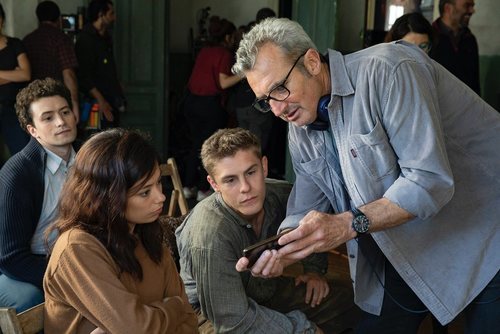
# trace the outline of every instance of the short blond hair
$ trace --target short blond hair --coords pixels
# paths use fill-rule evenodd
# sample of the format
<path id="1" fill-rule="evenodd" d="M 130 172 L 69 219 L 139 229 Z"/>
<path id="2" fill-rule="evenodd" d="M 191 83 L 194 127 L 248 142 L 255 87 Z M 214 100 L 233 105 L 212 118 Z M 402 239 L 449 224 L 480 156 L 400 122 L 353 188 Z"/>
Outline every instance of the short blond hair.
<path id="1" fill-rule="evenodd" d="M 246 129 L 238 128 L 227 128 L 218 130 L 203 143 L 201 151 L 201 157 L 203 165 L 208 174 L 212 176 L 215 164 L 224 158 L 234 156 L 239 150 L 252 150 L 260 160 L 262 158 L 261 145 L 259 139 L 252 133 Z"/>

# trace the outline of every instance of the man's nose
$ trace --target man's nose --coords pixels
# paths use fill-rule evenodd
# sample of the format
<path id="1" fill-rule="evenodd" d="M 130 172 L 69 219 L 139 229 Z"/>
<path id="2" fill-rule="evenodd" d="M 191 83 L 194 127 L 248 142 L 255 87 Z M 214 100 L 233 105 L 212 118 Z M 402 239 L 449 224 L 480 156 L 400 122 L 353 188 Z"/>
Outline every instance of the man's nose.
<path id="1" fill-rule="evenodd" d="M 287 102 L 285 101 L 280 101 L 270 100 L 269 103 L 271 107 L 271 110 L 275 116 L 280 117 L 285 113 L 287 105 Z"/>
<path id="2" fill-rule="evenodd" d="M 250 189 L 250 185 L 248 181 L 244 178 L 243 178 L 240 185 L 240 192 L 244 193 L 249 191 Z"/>
<path id="3" fill-rule="evenodd" d="M 58 114 L 58 115 L 55 116 L 56 120 L 56 124 L 57 126 L 61 126 L 65 124 L 66 122 L 63 116 Z"/>

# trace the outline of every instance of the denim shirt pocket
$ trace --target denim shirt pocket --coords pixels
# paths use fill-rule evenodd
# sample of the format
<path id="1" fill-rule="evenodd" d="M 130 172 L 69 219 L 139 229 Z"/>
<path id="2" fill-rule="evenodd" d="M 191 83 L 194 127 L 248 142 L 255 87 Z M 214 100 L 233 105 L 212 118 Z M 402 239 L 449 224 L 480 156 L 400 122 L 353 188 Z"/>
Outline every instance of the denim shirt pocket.
<path id="1" fill-rule="evenodd" d="M 302 168 L 307 174 L 310 177 L 314 180 L 316 184 L 320 185 L 324 183 L 324 180 L 331 178 L 328 174 L 327 165 L 323 157 L 318 157 L 308 161 L 302 161 L 300 164 Z"/>
<path id="2" fill-rule="evenodd" d="M 341 192 L 343 188 L 341 179 L 338 174 L 341 171 L 330 170 L 328 165 L 323 157 L 317 157 L 312 160 L 301 162 L 301 167 L 313 182 L 328 199 L 328 206 L 335 202 L 334 198 L 337 193 Z M 309 200 L 315 202 L 312 205 L 314 209 L 321 210 L 325 210 L 324 205 L 323 198 L 317 194 L 310 193 L 306 195 L 309 196 Z M 336 200 L 342 201 L 342 196 Z M 334 209 L 340 209 L 335 207 L 334 207 Z"/>
<path id="3" fill-rule="evenodd" d="M 376 125 L 369 133 L 352 135 L 350 139 L 351 146 L 349 149 L 351 154 L 351 158 L 358 159 L 359 163 L 372 179 L 379 180 L 392 173 L 397 167 L 397 157 L 380 122 L 377 121 Z"/>

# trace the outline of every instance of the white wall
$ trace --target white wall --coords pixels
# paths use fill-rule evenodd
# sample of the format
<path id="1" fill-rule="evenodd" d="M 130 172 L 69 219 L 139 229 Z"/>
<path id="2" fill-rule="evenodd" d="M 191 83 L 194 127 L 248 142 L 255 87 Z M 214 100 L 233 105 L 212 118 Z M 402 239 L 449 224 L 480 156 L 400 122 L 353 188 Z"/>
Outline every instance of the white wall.
<path id="1" fill-rule="evenodd" d="M 255 20 L 255 15 L 260 8 L 267 7 L 272 8 L 278 15 L 279 0 L 254 0 L 250 1 L 236 0 L 170 0 L 170 48 L 172 52 L 181 53 L 190 51 L 189 40 L 189 31 L 191 27 L 195 36 L 197 31 L 197 15 L 199 15 L 200 10 L 207 7 L 211 7 L 210 15 L 216 15 L 229 20 L 234 23 L 237 28 L 240 25 L 247 24 L 251 21 Z"/>
<path id="2" fill-rule="evenodd" d="M 498 32 L 500 31 L 500 9 L 498 0 L 475 0 L 475 12 L 471 18 L 469 25 L 469 27 L 478 40 L 479 51 L 480 55 L 485 55 L 489 56 L 494 55 L 500 55 L 500 40 Z"/>
<path id="3" fill-rule="evenodd" d="M 4 29 L 5 34 L 12 37 L 22 38 L 38 26 L 38 22 L 35 13 L 35 9 L 38 3 L 38 0 L 2 0 L 2 4 L 6 15 L 6 19 Z"/>

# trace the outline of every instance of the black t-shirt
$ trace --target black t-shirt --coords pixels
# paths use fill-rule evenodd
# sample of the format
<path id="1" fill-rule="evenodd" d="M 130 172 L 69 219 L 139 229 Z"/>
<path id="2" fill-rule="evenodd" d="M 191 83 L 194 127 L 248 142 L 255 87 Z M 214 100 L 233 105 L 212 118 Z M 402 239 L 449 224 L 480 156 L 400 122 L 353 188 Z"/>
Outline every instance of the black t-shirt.
<path id="1" fill-rule="evenodd" d="M 0 70 L 13 70 L 19 66 L 17 57 L 22 53 L 26 53 L 25 47 L 19 39 L 15 38 L 7 37 L 7 46 L 0 50 Z M 13 104 L 15 101 L 17 93 L 26 85 L 24 83 L 11 82 L 0 86 L 0 103 L 9 104 Z"/>

